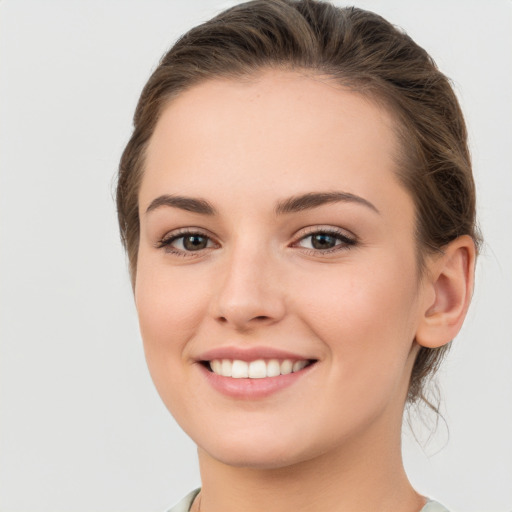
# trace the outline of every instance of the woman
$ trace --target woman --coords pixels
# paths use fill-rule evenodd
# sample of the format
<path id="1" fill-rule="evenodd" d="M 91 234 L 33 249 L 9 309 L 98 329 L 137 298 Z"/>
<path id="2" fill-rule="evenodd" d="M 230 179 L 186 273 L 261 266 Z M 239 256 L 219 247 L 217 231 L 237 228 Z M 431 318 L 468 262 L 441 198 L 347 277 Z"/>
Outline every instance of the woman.
<path id="1" fill-rule="evenodd" d="M 243 3 L 188 32 L 164 57 L 144 88 L 135 114 L 134 131 L 121 159 L 117 198 L 121 233 L 129 256 L 132 281 L 148 365 L 158 392 L 171 413 L 197 445 L 203 486 L 173 509 L 209 512 L 238 510 L 423 511 L 446 510 L 414 490 L 404 471 L 399 443 L 404 405 L 425 399 L 424 387 L 462 324 L 471 298 L 478 236 L 475 224 L 475 195 L 463 117 L 452 89 L 424 50 L 378 15 L 352 8 L 340 9 L 323 2 L 278 0 Z"/>

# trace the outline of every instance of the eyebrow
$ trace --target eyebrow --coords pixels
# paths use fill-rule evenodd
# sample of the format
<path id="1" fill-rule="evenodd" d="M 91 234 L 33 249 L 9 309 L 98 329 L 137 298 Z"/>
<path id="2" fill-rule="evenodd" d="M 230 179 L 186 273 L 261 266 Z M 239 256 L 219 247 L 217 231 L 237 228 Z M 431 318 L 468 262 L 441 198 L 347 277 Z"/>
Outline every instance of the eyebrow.
<path id="1" fill-rule="evenodd" d="M 285 200 L 279 201 L 275 208 L 276 215 L 280 215 L 302 211 L 319 207 L 325 204 L 340 202 L 356 203 L 367 207 L 377 213 L 381 213 L 370 201 L 351 193 L 334 191 L 336 192 L 313 192 L 291 197 Z M 195 213 L 212 216 L 218 214 L 213 205 L 204 199 L 173 195 L 161 195 L 153 200 L 146 210 L 146 214 L 160 207 L 164 206 L 176 208 Z"/>
<path id="2" fill-rule="evenodd" d="M 356 203 L 367 207 L 377 213 L 380 213 L 376 206 L 367 200 L 355 194 L 344 192 L 332 191 L 334 192 L 314 192 L 292 197 L 278 203 L 275 210 L 276 214 L 281 214 L 292 213 L 314 208 L 330 203 L 341 202 Z"/>
<path id="3" fill-rule="evenodd" d="M 146 210 L 146 214 L 162 206 L 172 207 L 195 213 L 206 215 L 214 215 L 217 213 L 214 207 L 207 201 L 203 199 L 172 195 L 162 195 L 152 201 Z"/>

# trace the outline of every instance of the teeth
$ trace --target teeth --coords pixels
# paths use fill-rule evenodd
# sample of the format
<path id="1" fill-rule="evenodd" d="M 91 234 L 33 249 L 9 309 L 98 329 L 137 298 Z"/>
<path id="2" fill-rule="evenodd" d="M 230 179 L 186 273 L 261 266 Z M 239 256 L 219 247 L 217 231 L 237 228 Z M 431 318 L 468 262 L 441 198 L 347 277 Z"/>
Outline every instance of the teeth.
<path id="1" fill-rule="evenodd" d="M 213 373 L 226 377 L 239 378 L 248 378 L 257 379 L 269 377 L 275 377 L 281 375 L 285 375 L 302 370 L 308 365 L 308 361 L 304 360 L 294 361 L 287 359 L 280 361 L 276 359 L 266 360 L 261 359 L 249 362 L 238 360 L 221 359 L 223 360 L 214 360 L 210 361 L 210 367 Z"/>
<path id="2" fill-rule="evenodd" d="M 227 377 L 231 377 L 232 375 L 232 361 L 228 360 L 222 360 L 221 367 L 219 372 L 215 372 Z"/>
<path id="3" fill-rule="evenodd" d="M 293 364 L 293 368 L 292 371 L 295 372 L 299 371 L 304 368 L 307 364 L 307 361 L 297 361 Z"/>
<path id="4" fill-rule="evenodd" d="M 266 378 L 266 364 L 264 360 L 257 360 L 249 363 L 248 368 L 248 374 L 249 378 Z"/>
<path id="5" fill-rule="evenodd" d="M 213 372 L 216 373 L 222 373 L 223 375 L 222 368 L 222 362 L 219 360 L 215 360 L 211 361 L 211 367 Z"/>
<path id="6" fill-rule="evenodd" d="M 234 360 L 232 366 L 232 375 L 230 375 L 234 378 L 248 378 L 249 376 L 249 366 L 247 362 L 239 360 Z"/>
<path id="7" fill-rule="evenodd" d="M 268 361 L 266 367 L 267 377 L 271 377 L 278 376 L 281 374 L 280 368 L 280 364 L 278 360 L 273 359 L 273 360 Z"/>
<path id="8" fill-rule="evenodd" d="M 281 362 L 280 367 L 280 372 L 282 375 L 286 375 L 287 374 L 292 373 L 293 367 L 293 362 L 290 360 L 285 360 Z"/>

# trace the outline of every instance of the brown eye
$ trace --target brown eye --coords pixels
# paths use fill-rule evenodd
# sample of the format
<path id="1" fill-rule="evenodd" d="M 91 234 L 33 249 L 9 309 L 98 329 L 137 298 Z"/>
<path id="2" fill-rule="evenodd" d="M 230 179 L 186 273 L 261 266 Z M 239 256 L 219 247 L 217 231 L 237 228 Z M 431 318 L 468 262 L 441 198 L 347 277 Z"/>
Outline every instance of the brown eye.
<path id="1" fill-rule="evenodd" d="M 182 239 L 183 248 L 188 251 L 195 251 L 199 250 L 204 249 L 208 246 L 208 237 L 198 234 L 192 234 L 185 236 L 181 237 Z M 174 240 L 178 241 L 179 239 Z"/>
<path id="2" fill-rule="evenodd" d="M 329 234 L 325 233 L 319 233 L 311 236 L 311 244 L 314 249 L 323 250 L 332 248 L 341 242 L 335 237 Z"/>
<path id="3" fill-rule="evenodd" d="M 193 232 L 186 232 L 179 234 L 171 235 L 163 239 L 157 243 L 156 247 L 164 249 L 166 252 L 184 256 L 191 253 L 195 252 L 197 253 L 203 250 L 216 247 L 216 245 L 211 238 L 201 233 Z"/>
<path id="4" fill-rule="evenodd" d="M 342 232 L 332 231 L 326 231 L 320 230 L 311 233 L 306 236 L 302 237 L 296 245 L 305 249 L 313 251 L 317 251 L 320 253 L 327 253 L 334 251 L 341 250 L 356 245 L 357 241 L 347 236 Z"/>

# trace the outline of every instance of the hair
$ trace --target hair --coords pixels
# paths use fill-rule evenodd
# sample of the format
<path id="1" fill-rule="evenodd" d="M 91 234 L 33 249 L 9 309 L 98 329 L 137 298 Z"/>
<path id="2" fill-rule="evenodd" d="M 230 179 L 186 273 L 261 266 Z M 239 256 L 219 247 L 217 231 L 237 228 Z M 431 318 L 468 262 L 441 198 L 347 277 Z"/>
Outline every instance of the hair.
<path id="1" fill-rule="evenodd" d="M 161 113 L 172 98 L 199 83 L 217 78 L 242 79 L 270 69 L 300 71 L 328 77 L 343 86 L 385 105 L 396 120 L 396 131 L 401 148 L 396 174 L 415 202 L 416 230 L 419 274 L 423 272 L 425 255 L 438 251 L 460 235 L 471 235 L 478 249 L 480 239 L 476 223 L 475 191 L 464 119 L 458 102 L 449 80 L 439 70 L 431 57 L 406 34 L 375 13 L 353 7 L 339 8 L 323 1 L 307 0 L 255 0 L 232 7 L 183 35 L 163 57 L 142 91 L 134 116 L 134 130 L 120 161 L 117 190 L 117 208 L 122 241 L 128 255 L 132 284 L 135 285 L 140 230 L 138 204 L 138 194 L 144 170 L 145 152 Z M 412 372 L 407 399 L 410 404 L 421 400 L 438 413 L 438 405 L 426 395 L 426 384 L 434 374 L 450 344 L 434 349 L 423 347 L 418 352 Z"/>

